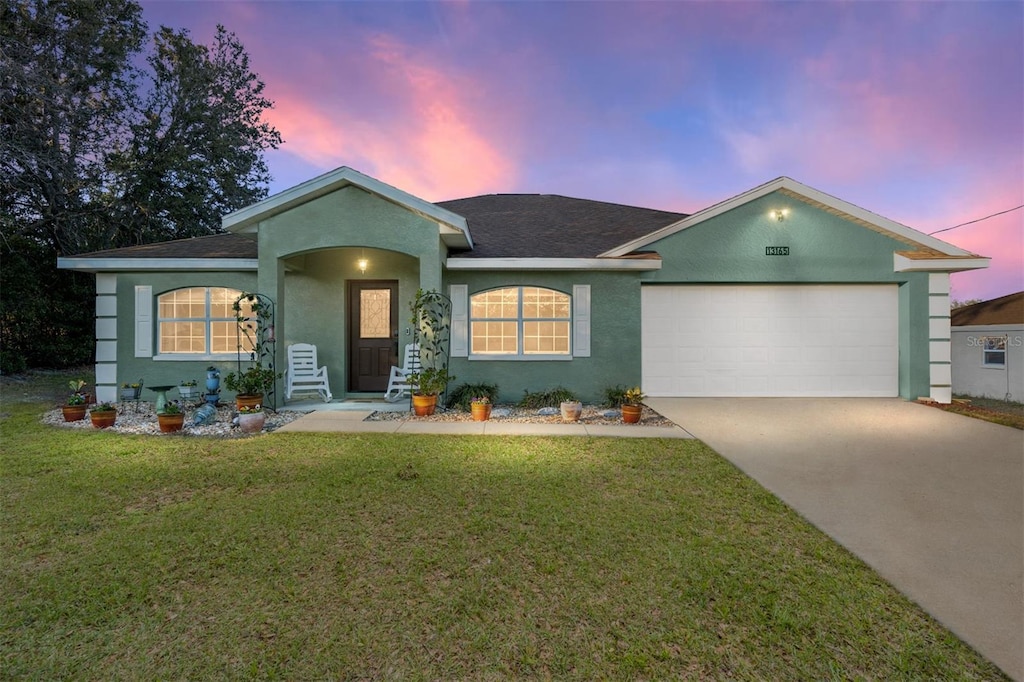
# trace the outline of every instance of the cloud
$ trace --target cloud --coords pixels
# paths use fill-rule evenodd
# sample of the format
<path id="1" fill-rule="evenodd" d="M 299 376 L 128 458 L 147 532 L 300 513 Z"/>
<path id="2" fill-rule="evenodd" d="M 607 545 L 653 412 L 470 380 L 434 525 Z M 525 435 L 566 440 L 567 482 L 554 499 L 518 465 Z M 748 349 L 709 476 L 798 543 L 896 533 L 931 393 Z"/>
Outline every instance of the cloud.
<path id="1" fill-rule="evenodd" d="M 345 164 L 426 199 L 435 200 L 503 190 L 514 183 L 518 172 L 514 158 L 499 146 L 502 136 L 487 124 L 488 114 L 472 97 L 480 89 L 471 75 L 436 62 L 433 57 L 387 34 L 379 32 L 363 40 L 364 51 L 347 52 L 329 68 L 345 75 L 346 89 L 321 94 L 311 80 L 325 77 L 321 68 L 300 81 L 280 79 L 275 89 L 276 107 L 267 117 L 281 131 L 286 150 L 325 171 Z"/>

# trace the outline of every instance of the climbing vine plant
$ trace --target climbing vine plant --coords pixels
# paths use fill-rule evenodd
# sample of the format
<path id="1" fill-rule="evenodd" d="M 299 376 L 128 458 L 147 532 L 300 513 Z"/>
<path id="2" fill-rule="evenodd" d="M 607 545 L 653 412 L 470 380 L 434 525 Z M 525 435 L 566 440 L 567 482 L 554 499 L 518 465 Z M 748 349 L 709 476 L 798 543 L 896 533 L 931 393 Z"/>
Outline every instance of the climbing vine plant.
<path id="1" fill-rule="evenodd" d="M 448 373 L 450 342 L 451 312 L 452 307 L 450 298 L 438 292 L 418 289 L 410 307 L 412 315 L 410 320 L 414 333 L 414 342 L 419 344 L 422 370 L 417 378 L 420 389 L 427 393 L 445 393 L 448 383 L 456 379 Z"/>
<path id="2" fill-rule="evenodd" d="M 265 405 L 276 410 L 276 397 L 274 387 L 275 379 L 280 376 L 275 370 L 275 354 L 276 344 L 274 322 L 274 303 L 270 298 L 260 293 L 243 292 L 233 304 L 233 308 L 236 318 L 238 376 L 240 381 L 245 380 L 254 387 L 261 386 Z M 247 361 L 249 366 L 243 370 L 243 364 Z"/>

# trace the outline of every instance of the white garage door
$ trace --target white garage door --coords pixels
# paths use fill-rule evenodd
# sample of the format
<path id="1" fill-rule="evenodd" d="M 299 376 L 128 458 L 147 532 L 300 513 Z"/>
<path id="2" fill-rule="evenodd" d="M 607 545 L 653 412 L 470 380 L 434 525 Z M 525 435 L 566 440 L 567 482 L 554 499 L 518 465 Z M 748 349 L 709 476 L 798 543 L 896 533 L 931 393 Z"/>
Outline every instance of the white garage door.
<path id="1" fill-rule="evenodd" d="M 896 285 L 681 285 L 677 286 L 645 286 L 642 290 L 642 378 L 644 391 L 651 396 L 683 396 L 894 397 L 898 395 L 898 297 Z"/>

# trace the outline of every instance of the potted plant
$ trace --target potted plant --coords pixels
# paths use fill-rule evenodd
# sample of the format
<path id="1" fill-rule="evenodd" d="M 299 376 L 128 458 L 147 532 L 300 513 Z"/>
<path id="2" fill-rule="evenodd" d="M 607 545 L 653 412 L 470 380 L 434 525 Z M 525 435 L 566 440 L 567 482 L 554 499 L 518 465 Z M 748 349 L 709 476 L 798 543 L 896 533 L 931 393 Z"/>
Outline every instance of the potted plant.
<path id="1" fill-rule="evenodd" d="M 409 375 L 409 382 L 416 386 L 412 396 L 413 409 L 416 416 L 429 416 L 435 412 L 438 395 L 445 390 L 447 384 L 455 380 L 455 376 L 449 374 L 447 368 L 440 368 L 430 367 Z"/>
<path id="2" fill-rule="evenodd" d="M 182 430 L 185 415 L 176 401 L 170 401 L 165 404 L 163 411 L 157 413 L 158 422 L 160 431 L 165 433 L 176 432 Z"/>
<path id="3" fill-rule="evenodd" d="M 410 307 L 411 314 L 410 321 L 412 328 L 416 330 L 416 339 L 419 346 L 421 369 L 407 376 L 409 383 L 415 387 L 412 393 L 412 403 L 415 416 L 427 416 L 434 413 L 439 395 L 446 390 L 449 383 L 455 381 L 456 377 L 448 373 L 447 364 L 447 341 L 449 337 L 450 314 L 451 304 L 448 298 L 435 292 L 428 292 L 418 289 Z"/>
<path id="4" fill-rule="evenodd" d="M 225 386 L 229 389 L 236 392 L 236 406 L 240 409 L 244 406 L 253 406 L 262 405 L 264 394 L 271 389 L 275 381 L 280 375 L 271 369 L 258 365 L 254 365 L 248 369 L 239 373 L 231 372 L 224 377 Z"/>
<path id="5" fill-rule="evenodd" d="M 472 398 L 470 403 L 472 418 L 475 421 L 484 421 L 488 420 L 491 414 L 492 406 L 491 399 L 487 396 L 477 396 Z"/>
<path id="6" fill-rule="evenodd" d="M 571 401 L 564 401 L 560 403 L 560 409 L 562 420 L 565 422 L 575 422 L 579 420 L 582 413 L 582 403 L 579 401 L 573 400 Z"/>
<path id="7" fill-rule="evenodd" d="M 87 396 L 82 392 L 85 385 L 84 380 L 71 380 L 69 383 L 70 392 L 67 399 L 66 404 L 62 406 L 62 411 L 65 422 L 79 421 L 85 418 L 87 407 Z"/>
<path id="8" fill-rule="evenodd" d="M 140 379 L 139 382 L 131 383 L 127 382 L 122 384 L 120 395 L 122 401 L 136 401 L 140 399 L 141 392 L 144 380 Z"/>
<path id="9" fill-rule="evenodd" d="M 642 392 L 639 386 L 630 389 L 625 392 L 621 410 L 623 422 L 634 424 L 639 422 L 642 414 L 642 402 L 646 397 Z"/>
<path id="10" fill-rule="evenodd" d="M 95 428 L 107 428 L 111 426 L 115 423 L 117 415 L 117 410 L 109 403 L 105 402 L 93 407 L 89 412 L 91 421 Z"/>
<path id="11" fill-rule="evenodd" d="M 265 422 L 265 414 L 262 409 L 262 405 L 256 404 L 239 407 L 238 423 L 241 431 L 247 433 L 255 433 L 259 432 L 263 429 Z"/>
<path id="12" fill-rule="evenodd" d="M 187 400 L 198 397 L 197 380 L 180 381 L 178 388 L 181 399 Z"/>

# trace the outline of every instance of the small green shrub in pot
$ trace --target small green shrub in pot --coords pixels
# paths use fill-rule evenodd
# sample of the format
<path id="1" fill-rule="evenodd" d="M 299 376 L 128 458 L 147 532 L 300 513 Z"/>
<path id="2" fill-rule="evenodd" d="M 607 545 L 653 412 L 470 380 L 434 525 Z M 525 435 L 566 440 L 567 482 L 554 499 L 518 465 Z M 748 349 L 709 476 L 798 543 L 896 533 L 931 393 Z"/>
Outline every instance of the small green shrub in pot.
<path id="1" fill-rule="evenodd" d="M 258 366 L 254 366 L 240 373 L 231 372 L 224 377 L 225 386 L 239 395 L 248 395 L 246 396 L 265 394 L 273 386 L 274 382 L 280 375 L 271 369 Z"/>

